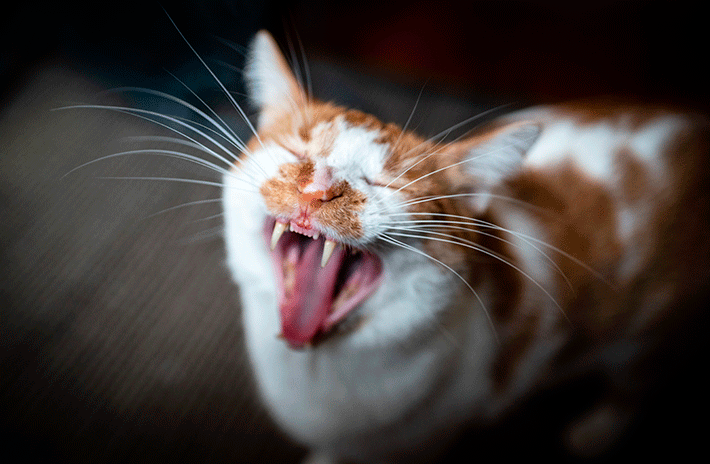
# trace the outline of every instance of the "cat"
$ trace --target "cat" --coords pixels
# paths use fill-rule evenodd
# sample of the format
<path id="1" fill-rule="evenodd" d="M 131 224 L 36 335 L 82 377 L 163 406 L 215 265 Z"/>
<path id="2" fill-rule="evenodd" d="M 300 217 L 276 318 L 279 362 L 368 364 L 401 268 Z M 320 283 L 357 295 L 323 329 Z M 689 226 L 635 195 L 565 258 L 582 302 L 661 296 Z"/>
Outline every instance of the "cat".
<path id="1" fill-rule="evenodd" d="M 570 447 L 581 454 L 601 451 L 621 434 L 644 397 L 642 391 L 655 367 L 651 354 L 676 326 L 694 318 L 708 283 L 708 201 L 704 157 L 708 154 L 709 126 L 705 117 L 667 109 L 602 101 L 536 107 L 507 115 L 457 140 L 426 139 L 368 114 L 314 99 L 299 82 L 269 32 L 260 31 L 250 45 L 245 73 L 249 96 L 259 113 L 253 136 L 224 178 L 223 207 L 228 268 L 240 290 L 247 348 L 262 401 L 282 430 L 324 462 L 381 462 L 431 458 L 464 423 L 487 423 L 502 416 L 531 392 L 582 373 L 599 370 L 609 376 L 612 388 L 607 398 L 569 429 Z"/>

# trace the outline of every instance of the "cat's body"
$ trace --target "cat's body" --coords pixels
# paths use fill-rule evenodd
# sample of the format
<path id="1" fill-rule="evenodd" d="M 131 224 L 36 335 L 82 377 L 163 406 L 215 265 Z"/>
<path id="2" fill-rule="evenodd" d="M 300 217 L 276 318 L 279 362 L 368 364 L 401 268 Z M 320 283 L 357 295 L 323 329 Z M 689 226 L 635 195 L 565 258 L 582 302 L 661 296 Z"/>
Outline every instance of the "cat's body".
<path id="1" fill-rule="evenodd" d="M 593 449 L 628 420 L 645 381 L 643 364 L 669 327 L 691 316 L 695 295 L 706 288 L 708 205 L 703 160 L 708 151 L 708 126 L 705 120 L 669 111 L 601 104 L 540 108 L 510 115 L 472 137 L 450 143 L 424 139 L 364 114 L 306 99 L 269 36 L 261 32 L 253 44 L 248 72 L 253 98 L 260 108 L 259 132 L 225 181 L 224 206 L 228 264 L 241 290 L 247 346 L 263 401 L 278 424 L 298 442 L 336 458 L 370 462 L 425 455 L 465 422 L 493 420 L 536 388 L 595 369 L 609 374 L 615 388 L 609 400 L 571 435 L 579 450 Z M 321 268 L 321 249 L 334 246 L 333 254 Z"/>

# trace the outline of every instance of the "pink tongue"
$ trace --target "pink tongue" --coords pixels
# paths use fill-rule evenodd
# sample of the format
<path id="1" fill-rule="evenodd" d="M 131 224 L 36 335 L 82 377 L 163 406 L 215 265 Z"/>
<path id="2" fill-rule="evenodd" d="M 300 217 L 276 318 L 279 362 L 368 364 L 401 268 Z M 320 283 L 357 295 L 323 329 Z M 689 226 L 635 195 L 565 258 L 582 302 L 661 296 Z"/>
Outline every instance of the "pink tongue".
<path id="1" fill-rule="evenodd" d="M 344 247 L 337 247 L 334 251 L 325 267 L 321 269 L 320 262 L 324 240 L 320 240 L 309 240 L 305 249 L 295 264 L 295 283 L 292 290 L 284 295 L 280 303 L 280 313 L 283 337 L 292 345 L 296 347 L 302 346 L 311 340 L 322 327 L 332 304 L 334 289 L 338 273 L 346 254 Z M 290 250 L 286 250 L 287 257 Z"/>

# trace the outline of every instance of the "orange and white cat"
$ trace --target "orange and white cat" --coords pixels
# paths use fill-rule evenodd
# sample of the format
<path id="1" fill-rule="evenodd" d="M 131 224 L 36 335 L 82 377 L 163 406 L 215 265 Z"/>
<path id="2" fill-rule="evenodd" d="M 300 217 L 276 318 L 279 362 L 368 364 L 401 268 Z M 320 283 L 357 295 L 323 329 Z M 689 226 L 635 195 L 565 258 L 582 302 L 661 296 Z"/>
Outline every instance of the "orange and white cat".
<path id="1" fill-rule="evenodd" d="M 466 138 L 448 142 L 423 138 L 361 112 L 314 100 L 302 89 L 270 35 L 261 31 L 251 45 L 246 74 L 251 98 L 259 110 L 257 131 L 224 180 L 223 202 L 228 265 L 240 288 L 247 345 L 262 399 L 280 428 L 321 457 L 359 462 L 375 462 L 424 457 L 465 422 L 494 420 L 531 391 L 581 372 L 601 369 L 618 389 L 570 433 L 577 449 L 592 450 L 613 438 L 631 416 L 647 372 L 639 367 L 669 325 L 692 315 L 694 296 L 708 287 L 708 203 L 703 162 L 709 147 L 707 120 L 671 111 L 598 103 L 536 108 L 509 115 Z"/>

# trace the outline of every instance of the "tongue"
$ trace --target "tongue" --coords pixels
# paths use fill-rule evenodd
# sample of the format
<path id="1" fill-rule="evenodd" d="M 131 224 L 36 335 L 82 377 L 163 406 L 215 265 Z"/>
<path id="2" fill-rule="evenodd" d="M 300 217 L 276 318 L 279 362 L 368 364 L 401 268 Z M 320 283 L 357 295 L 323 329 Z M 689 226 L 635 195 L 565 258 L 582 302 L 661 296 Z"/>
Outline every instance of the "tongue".
<path id="1" fill-rule="evenodd" d="M 338 273 L 346 254 L 343 248 L 339 247 L 334 251 L 325 267 L 321 269 L 320 262 L 324 240 L 309 240 L 304 250 L 300 253 L 295 243 L 290 250 L 286 250 L 283 265 L 290 268 L 283 273 L 289 274 L 294 281 L 284 293 L 280 303 L 280 313 L 283 337 L 294 347 L 300 347 L 310 341 L 323 326 L 331 307 Z"/>

